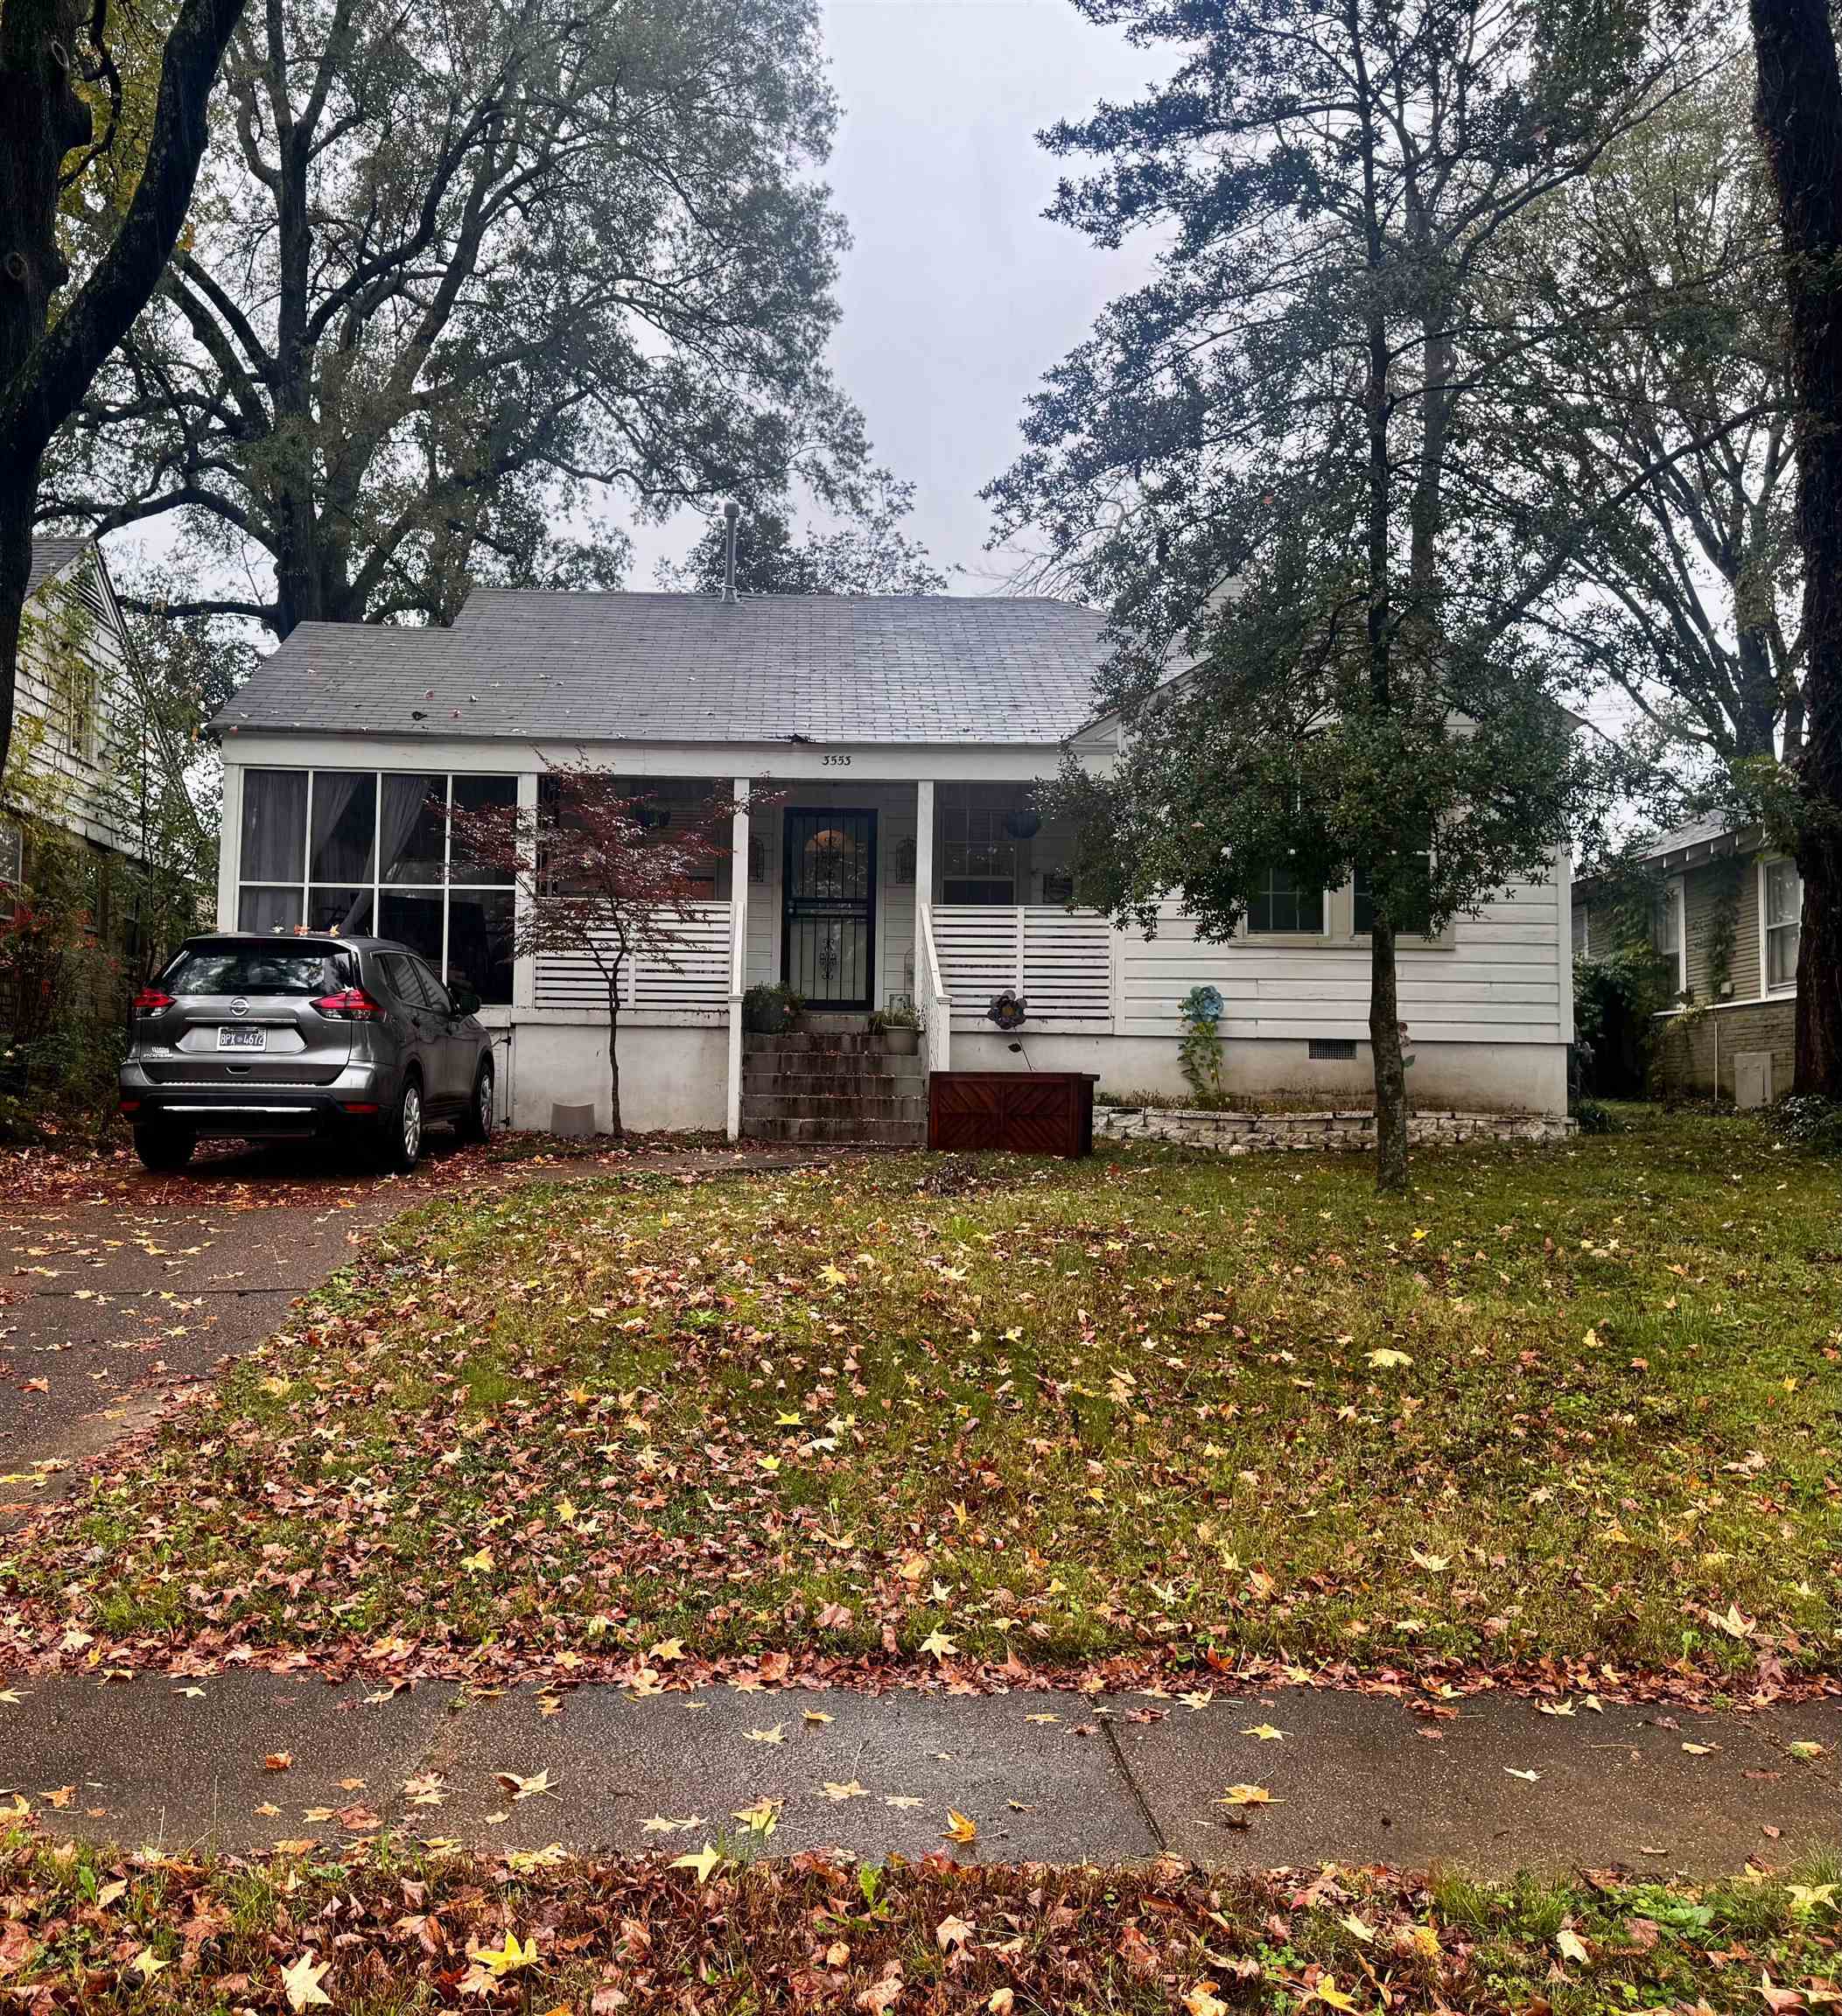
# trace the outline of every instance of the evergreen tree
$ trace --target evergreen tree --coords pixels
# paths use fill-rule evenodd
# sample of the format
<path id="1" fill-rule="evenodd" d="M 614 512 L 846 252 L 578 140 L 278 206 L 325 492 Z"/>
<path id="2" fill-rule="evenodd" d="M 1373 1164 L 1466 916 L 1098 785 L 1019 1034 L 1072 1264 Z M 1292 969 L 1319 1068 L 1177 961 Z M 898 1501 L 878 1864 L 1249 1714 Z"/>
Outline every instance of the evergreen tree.
<path id="1" fill-rule="evenodd" d="M 1028 409 L 1026 455 L 991 489 L 1001 537 L 1046 538 L 1049 564 L 1080 593 L 1111 606 L 1116 648 L 1103 683 L 1126 730 L 1123 758 L 1110 779 L 1065 772 L 1062 789 L 1085 828 L 1081 888 L 1118 916 L 1147 919 L 1174 892 L 1208 935 L 1228 935 L 1259 905 L 1264 922 L 1311 927 L 1321 891 L 1355 878 L 1368 933 L 1380 1186 L 1406 1186 L 1407 1130 L 1396 949 L 1403 934 L 1437 930 L 1517 877 L 1550 874 L 1583 781 L 1551 660 L 1525 634 L 1523 556 L 1462 509 L 1469 401 L 1494 368 L 1542 332 L 1481 324 L 1481 280 L 1516 217 L 1579 174 L 1647 108 L 1689 10 L 1586 0 L 1537 7 L 1485 0 L 1075 0 L 1092 20 L 1123 24 L 1139 46 L 1174 48 L 1168 82 L 1045 136 L 1051 150 L 1098 164 L 1062 186 L 1052 214 L 1106 246 L 1138 229 L 1160 234 L 1160 270 L 1152 284 L 1115 303 Z"/>

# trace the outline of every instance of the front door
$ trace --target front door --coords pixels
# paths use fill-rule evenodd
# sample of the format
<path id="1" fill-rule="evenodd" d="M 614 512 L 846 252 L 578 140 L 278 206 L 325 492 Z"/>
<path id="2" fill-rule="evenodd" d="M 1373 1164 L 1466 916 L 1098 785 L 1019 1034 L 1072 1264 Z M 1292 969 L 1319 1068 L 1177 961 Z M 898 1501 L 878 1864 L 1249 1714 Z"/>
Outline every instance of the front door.
<path id="1" fill-rule="evenodd" d="M 821 1009 L 867 1009 L 872 1004 L 874 979 L 874 896 L 876 869 L 876 812 L 790 808 L 784 815 L 782 982 Z"/>

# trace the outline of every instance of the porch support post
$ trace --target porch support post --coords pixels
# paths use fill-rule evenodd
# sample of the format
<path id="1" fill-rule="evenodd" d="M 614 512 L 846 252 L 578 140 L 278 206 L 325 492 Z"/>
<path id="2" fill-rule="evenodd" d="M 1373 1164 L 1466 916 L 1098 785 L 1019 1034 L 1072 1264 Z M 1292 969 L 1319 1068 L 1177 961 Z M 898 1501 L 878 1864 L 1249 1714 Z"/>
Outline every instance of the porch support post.
<path id="1" fill-rule="evenodd" d="M 539 802 L 540 779 L 537 771 L 530 770 L 519 773 L 516 784 L 516 800 L 520 824 L 529 831 L 536 819 Z M 532 1009 L 536 1003 L 536 959 L 528 955 L 514 959 L 514 1009 Z M 530 906 L 529 892 L 520 886 L 515 889 L 515 935 L 522 940 L 527 928 Z"/>
<path id="2" fill-rule="evenodd" d="M 751 794 L 750 779 L 739 776 L 733 780 L 732 794 L 738 808 L 732 816 L 731 850 L 731 962 L 725 1126 L 728 1139 L 739 1139 L 744 1058 L 742 997 L 746 990 L 750 826 L 747 802 Z"/>
<path id="3" fill-rule="evenodd" d="M 914 882 L 915 902 L 914 933 L 915 959 L 914 1006 L 926 1015 L 931 1004 L 927 993 L 936 978 L 928 969 L 926 956 L 924 918 L 931 906 L 935 845 L 935 783 L 924 779 L 916 783 L 916 845 Z"/>

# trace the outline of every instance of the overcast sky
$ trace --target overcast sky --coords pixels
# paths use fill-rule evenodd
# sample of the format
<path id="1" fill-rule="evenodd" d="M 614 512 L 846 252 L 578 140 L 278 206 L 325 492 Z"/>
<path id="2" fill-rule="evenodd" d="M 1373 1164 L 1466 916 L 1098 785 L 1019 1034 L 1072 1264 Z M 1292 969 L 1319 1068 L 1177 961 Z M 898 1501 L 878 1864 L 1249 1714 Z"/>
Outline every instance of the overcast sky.
<path id="1" fill-rule="evenodd" d="M 1144 248 L 1108 255 L 1040 214 L 1053 195 L 1059 166 L 1035 144 L 1035 132 L 1060 116 L 1082 115 L 1103 97 L 1133 96 L 1157 68 L 1156 56 L 1131 50 L 1117 32 L 1088 24 L 1065 0 L 826 0 L 825 36 L 844 116 L 829 178 L 856 241 L 844 269 L 834 365 L 844 387 L 865 411 L 878 458 L 918 486 L 913 527 L 960 592 L 993 592 L 993 559 L 983 552 L 990 517 L 977 493 L 1014 457 L 1024 402 L 1047 368 L 1083 336 L 1104 302 L 1149 273 Z M 641 529 L 629 584 L 648 588 L 658 556 L 682 555 L 696 528 Z"/>

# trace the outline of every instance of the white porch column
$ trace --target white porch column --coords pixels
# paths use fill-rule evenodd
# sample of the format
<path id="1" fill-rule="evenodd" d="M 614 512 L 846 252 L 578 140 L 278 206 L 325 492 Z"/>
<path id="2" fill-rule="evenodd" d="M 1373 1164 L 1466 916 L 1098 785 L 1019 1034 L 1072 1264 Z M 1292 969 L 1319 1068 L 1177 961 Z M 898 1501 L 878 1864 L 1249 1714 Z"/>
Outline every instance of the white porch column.
<path id="1" fill-rule="evenodd" d="M 725 1128 L 728 1139 L 739 1139 L 744 1060 L 742 996 L 746 990 L 750 826 L 747 805 L 752 793 L 749 778 L 734 779 L 732 794 L 738 808 L 732 816 L 731 849 L 732 914 L 731 962 Z"/>
<path id="2" fill-rule="evenodd" d="M 238 883 L 242 833 L 242 809 L 243 765 L 235 761 L 225 761 L 223 767 L 222 809 L 218 873 L 217 927 L 221 931 L 234 931 L 238 926 Z"/>
<path id="3" fill-rule="evenodd" d="M 526 955 L 514 959 L 514 1009 L 528 1009 L 535 1007 L 536 960 Z M 516 779 L 518 818 L 522 828 L 528 829 L 536 817 L 539 794 L 539 777 L 536 771 L 521 772 Z M 522 940 L 526 928 L 529 906 L 529 893 L 522 887 L 515 888 L 515 936 Z"/>
<path id="4" fill-rule="evenodd" d="M 924 998 L 935 978 L 928 968 L 926 957 L 924 917 L 931 906 L 935 848 L 935 782 L 925 778 L 916 783 L 916 848 L 914 884 L 915 1006 L 925 1014 L 930 1003 Z"/>

